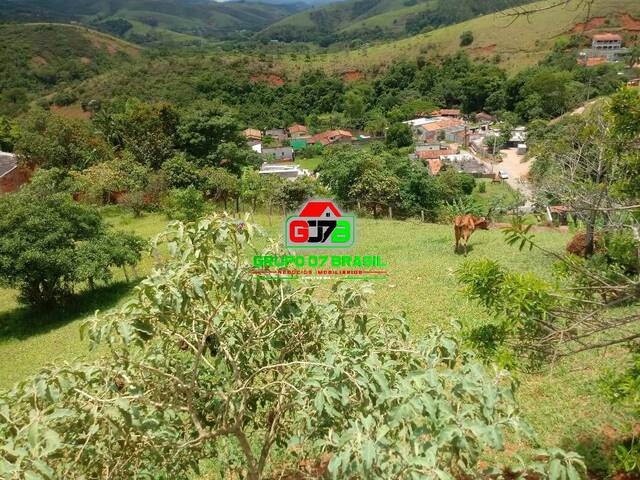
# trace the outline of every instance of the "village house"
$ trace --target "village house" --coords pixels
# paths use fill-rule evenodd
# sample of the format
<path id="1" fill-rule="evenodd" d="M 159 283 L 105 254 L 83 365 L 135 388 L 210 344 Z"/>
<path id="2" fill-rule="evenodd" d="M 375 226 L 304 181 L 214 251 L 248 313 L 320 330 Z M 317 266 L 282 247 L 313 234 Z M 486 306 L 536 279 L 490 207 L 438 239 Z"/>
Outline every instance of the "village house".
<path id="1" fill-rule="evenodd" d="M 261 131 L 257 129 L 248 128 L 242 131 L 243 134 L 248 141 L 259 141 L 262 139 L 262 135 Z"/>
<path id="2" fill-rule="evenodd" d="M 271 161 L 280 162 L 284 162 L 293 161 L 295 157 L 294 151 L 292 147 L 288 146 L 284 147 L 275 147 L 271 148 L 267 147 L 263 147 L 261 151 L 261 155 Z"/>
<path id="3" fill-rule="evenodd" d="M 592 48 L 595 49 L 610 50 L 621 49 L 623 42 L 622 38 L 619 34 L 609 33 L 603 33 L 601 34 L 595 34 L 592 39 Z"/>
<path id="4" fill-rule="evenodd" d="M 507 142 L 507 148 L 518 148 L 523 145 L 526 150 L 526 142 L 528 133 L 527 132 L 527 128 L 523 126 L 513 128 L 510 139 Z"/>
<path id="5" fill-rule="evenodd" d="M 302 169 L 297 165 L 292 165 L 272 164 L 264 163 L 260 169 L 259 174 L 264 175 L 275 175 L 288 180 L 293 181 L 300 177 L 309 176 L 310 174 L 309 170 Z"/>
<path id="6" fill-rule="evenodd" d="M 295 124 L 288 128 L 289 137 L 292 139 L 300 139 L 309 137 L 309 133 L 307 127 L 303 125 Z"/>
<path id="7" fill-rule="evenodd" d="M 265 136 L 271 137 L 273 139 L 280 143 L 281 143 L 287 140 L 288 136 L 286 130 L 282 129 L 270 129 L 265 131 Z"/>
<path id="8" fill-rule="evenodd" d="M 328 145 L 336 143 L 353 143 L 354 138 L 351 132 L 346 130 L 329 130 L 312 136 L 308 143 L 313 144 L 317 144 Z"/>
<path id="9" fill-rule="evenodd" d="M 426 118 L 420 118 L 403 122 L 410 126 L 416 140 L 420 142 L 431 143 L 443 140 L 462 144 L 466 144 L 467 126 L 463 120 L 455 118 L 440 117 Z"/>
<path id="10" fill-rule="evenodd" d="M 458 118 L 462 117 L 461 116 L 461 110 L 459 109 L 439 109 L 441 110 L 436 110 L 430 113 L 430 116 L 435 117 Z"/>
<path id="11" fill-rule="evenodd" d="M 14 154 L 4 152 L 0 152 L 0 194 L 15 192 L 23 185 L 29 181 L 33 173 L 31 169 L 18 165 L 17 158 Z"/>
<path id="12" fill-rule="evenodd" d="M 475 115 L 475 117 L 476 121 L 482 124 L 487 123 L 492 123 L 495 121 L 495 117 L 492 115 L 488 113 L 484 112 L 480 112 Z"/>
<path id="13" fill-rule="evenodd" d="M 580 52 L 577 61 L 580 64 L 587 67 L 591 67 L 610 62 L 614 62 L 620 60 L 628 53 L 628 49 L 623 47 L 623 40 L 621 35 L 613 33 L 602 33 L 593 35 L 592 40 L 591 48 L 584 50 Z"/>

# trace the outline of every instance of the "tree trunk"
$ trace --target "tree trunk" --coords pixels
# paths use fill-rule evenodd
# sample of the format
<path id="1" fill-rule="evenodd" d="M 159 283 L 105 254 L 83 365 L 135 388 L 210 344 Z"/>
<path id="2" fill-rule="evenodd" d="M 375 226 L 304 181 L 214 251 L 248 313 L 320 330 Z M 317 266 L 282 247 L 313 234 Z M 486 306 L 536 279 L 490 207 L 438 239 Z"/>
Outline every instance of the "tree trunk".
<path id="1" fill-rule="evenodd" d="M 595 213 L 590 215 L 590 216 L 587 222 L 586 228 L 585 245 L 585 256 L 589 257 L 594 254 L 595 226 Z"/>
<path id="2" fill-rule="evenodd" d="M 392 219 L 393 217 L 392 211 L 392 207 L 390 206 L 388 206 L 388 209 L 389 219 Z"/>
<path id="3" fill-rule="evenodd" d="M 240 201 L 239 197 L 236 197 L 235 201 L 236 207 L 236 213 L 237 215 L 240 211 Z"/>
<path id="4" fill-rule="evenodd" d="M 129 282 L 129 278 L 128 273 L 126 267 L 127 266 L 123 264 L 122 267 L 125 278 L 127 282 Z"/>

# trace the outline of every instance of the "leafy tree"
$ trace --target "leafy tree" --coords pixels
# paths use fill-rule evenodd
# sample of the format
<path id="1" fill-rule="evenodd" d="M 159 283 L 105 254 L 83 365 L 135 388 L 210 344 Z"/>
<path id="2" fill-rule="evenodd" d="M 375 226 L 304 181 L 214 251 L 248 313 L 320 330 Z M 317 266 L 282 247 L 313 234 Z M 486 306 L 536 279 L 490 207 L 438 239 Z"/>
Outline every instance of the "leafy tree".
<path id="1" fill-rule="evenodd" d="M 164 161 L 172 156 L 175 144 L 176 131 L 178 123 L 178 113 L 172 105 L 164 102 L 151 104 L 134 99 L 130 99 L 121 107 L 112 112 L 105 109 L 100 111 L 93 120 L 103 134 L 114 146 L 129 151 L 135 160 L 154 169 L 158 169 Z"/>
<path id="2" fill-rule="evenodd" d="M 226 210 L 228 200 L 233 199 L 238 199 L 240 195 L 240 182 L 238 178 L 225 169 L 217 167 L 206 167 L 201 172 L 202 182 L 202 186 L 208 198 L 223 202 Z"/>
<path id="3" fill-rule="evenodd" d="M 460 173 L 450 168 L 440 173 L 437 178 L 442 192 L 444 202 L 451 202 L 455 200 L 471 194 L 475 186 L 475 180 L 471 175 L 464 173 Z"/>
<path id="4" fill-rule="evenodd" d="M 505 371 L 493 376 L 452 338 L 435 329 L 412 341 L 406 319 L 371 312 L 363 292 L 338 283 L 326 299 L 316 294 L 313 287 L 253 276 L 246 259 L 256 226 L 216 215 L 193 225 L 174 224 L 155 241 L 154 248 L 169 252 L 166 262 L 138 286 L 130 303 L 114 312 L 91 319 L 82 327 L 94 347 L 105 342 L 109 348 L 93 362 L 48 368 L 0 396 L 0 433 L 9 446 L 0 451 L 1 474 L 59 478 L 74 475 L 96 478 L 108 471 L 113 478 L 131 478 L 143 474 L 153 478 L 188 479 L 198 474 L 199 461 L 214 454 L 222 477 L 274 478 L 284 465 L 292 467 L 312 462 L 323 453 L 329 455 L 328 473 L 332 478 L 446 478 L 477 474 L 482 455 L 504 449 L 505 437 L 514 430 L 529 431 L 518 417 L 511 382 Z M 554 449 L 546 454 L 547 461 L 525 466 L 545 477 L 550 474 L 576 479 L 583 467 L 579 456 Z"/>
<path id="5" fill-rule="evenodd" d="M 112 193 L 118 192 L 141 191 L 146 187 L 148 180 L 149 168 L 136 162 L 131 156 L 125 154 L 124 158 L 120 158 L 100 163 L 93 165 L 74 175 L 79 183 L 79 188 L 86 196 L 90 201 L 99 204 L 106 204 L 111 202 Z"/>
<path id="6" fill-rule="evenodd" d="M 70 293 L 78 282 L 88 281 L 92 287 L 96 280 L 106 281 L 111 278 L 110 266 L 132 264 L 138 261 L 141 245 L 135 237 L 113 233 L 103 222 L 98 212 L 89 206 L 74 202 L 69 191 L 49 189 L 53 185 L 64 186 L 68 180 L 61 181 L 62 172 L 41 170 L 35 175 L 33 183 L 24 187 L 17 193 L 0 197 L 0 282 L 20 290 L 20 301 L 31 304 L 43 304 L 53 302 Z"/>
<path id="7" fill-rule="evenodd" d="M 0 151 L 13 152 L 15 147 L 15 144 L 20 134 L 18 129 L 18 125 L 1 116 L 0 117 Z"/>
<path id="8" fill-rule="evenodd" d="M 196 159 L 201 165 L 218 166 L 223 166 L 239 173 L 246 159 L 238 158 L 234 155 L 230 155 L 229 149 L 235 147 L 234 152 L 243 147 L 248 150 L 245 144 L 245 140 L 240 131 L 240 125 L 236 118 L 231 114 L 230 110 L 219 103 L 211 102 L 197 105 L 183 116 L 178 129 L 178 134 L 180 146 L 188 155 Z"/>
<path id="9" fill-rule="evenodd" d="M 368 169 L 363 174 L 353 185 L 350 191 L 350 195 L 352 199 L 361 202 L 372 210 L 374 216 L 378 214 L 378 208 L 391 207 L 397 203 L 400 195 L 400 180 L 390 172 L 384 169 Z"/>
<path id="10" fill-rule="evenodd" d="M 81 170 L 98 163 L 108 160 L 112 157 L 112 151 L 103 139 L 86 121 L 66 118 L 46 111 L 38 110 L 31 112 L 22 119 L 19 128 L 20 135 L 15 144 L 15 151 L 24 162 L 43 168 L 52 168 L 57 167 L 65 169 Z"/>
<path id="11" fill-rule="evenodd" d="M 473 43 L 474 39 L 473 33 L 470 31 L 464 31 L 460 36 L 460 46 L 463 47 L 471 45 Z"/>
<path id="12" fill-rule="evenodd" d="M 178 153 L 171 158 L 165 161 L 162 165 L 162 171 L 166 179 L 168 186 L 172 188 L 186 188 L 192 186 L 199 188 L 202 182 L 202 178 L 198 166 L 183 153 Z"/>
<path id="13" fill-rule="evenodd" d="M 392 125 L 388 128 L 385 139 L 385 143 L 388 147 L 395 148 L 409 147 L 409 146 L 413 145 L 413 136 L 410 127 L 403 123 L 399 123 Z"/>
<path id="14" fill-rule="evenodd" d="M 192 185 L 184 189 L 174 189 L 170 191 L 165 201 L 164 207 L 168 217 L 175 220 L 190 221 L 194 221 L 203 216 L 205 212 L 206 202 L 203 193 Z"/>

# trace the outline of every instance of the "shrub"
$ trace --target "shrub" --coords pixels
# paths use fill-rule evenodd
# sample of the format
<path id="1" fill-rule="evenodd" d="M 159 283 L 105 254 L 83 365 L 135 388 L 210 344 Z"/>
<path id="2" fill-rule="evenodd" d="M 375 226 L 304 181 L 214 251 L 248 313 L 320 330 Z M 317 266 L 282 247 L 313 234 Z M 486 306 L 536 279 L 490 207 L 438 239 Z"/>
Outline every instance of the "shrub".
<path id="1" fill-rule="evenodd" d="M 144 192 L 140 191 L 132 191 L 124 194 L 122 200 L 122 205 L 131 210 L 135 217 L 140 217 L 145 207 L 145 196 Z"/>
<path id="2" fill-rule="evenodd" d="M 165 200 L 165 212 L 170 219 L 186 221 L 193 221 L 198 219 L 204 214 L 206 203 L 203 193 L 192 186 L 185 189 L 175 189 L 171 190 L 168 196 Z"/>
<path id="3" fill-rule="evenodd" d="M 20 301 L 30 304 L 46 304 L 56 302 L 73 291 L 74 286 L 86 280 L 92 288 L 96 281 L 108 281 L 111 277 L 111 267 L 137 263 L 141 245 L 136 241 L 137 237 L 124 237 L 108 228 L 94 208 L 72 200 L 70 178 L 58 171 L 41 170 L 34 177 L 33 182 L 16 193 L 0 197 L 0 282 L 20 290 Z"/>
<path id="4" fill-rule="evenodd" d="M 480 182 L 478 185 L 478 192 L 481 193 L 486 193 L 486 182 Z"/>
<path id="5" fill-rule="evenodd" d="M 460 39 L 460 46 L 463 47 L 471 45 L 473 43 L 474 39 L 473 33 L 470 31 L 465 31 L 461 34 Z"/>

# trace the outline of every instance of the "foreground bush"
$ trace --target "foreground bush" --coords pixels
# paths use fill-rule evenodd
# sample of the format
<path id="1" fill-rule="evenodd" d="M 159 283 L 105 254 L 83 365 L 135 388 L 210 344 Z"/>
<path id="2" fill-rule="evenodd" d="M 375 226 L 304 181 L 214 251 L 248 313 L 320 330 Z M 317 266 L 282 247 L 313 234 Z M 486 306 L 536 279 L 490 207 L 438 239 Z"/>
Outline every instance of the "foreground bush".
<path id="1" fill-rule="evenodd" d="M 94 346 L 106 342 L 110 355 L 95 363 L 49 368 L 0 397 L 0 476 L 21 478 L 189 478 L 203 458 L 214 458 L 222 477 L 261 479 L 328 457 L 328 474 L 334 478 L 451 478 L 477 474 L 480 454 L 502 449 L 505 434 L 521 426 L 507 375 L 489 376 L 470 354 L 462 352 L 455 340 L 434 329 L 420 342 L 411 341 L 405 319 L 373 314 L 367 310 L 363 292 L 338 284 L 326 300 L 319 300 L 312 286 L 256 277 L 245 260 L 255 226 L 215 215 L 196 224 L 173 223 L 153 247 L 168 246 L 169 258 L 138 286 L 133 299 L 118 311 L 97 317 L 82 327 Z M 547 465 L 537 465 L 540 472 L 577 478 L 577 457 L 554 450 Z"/>

